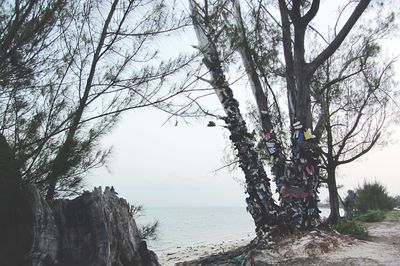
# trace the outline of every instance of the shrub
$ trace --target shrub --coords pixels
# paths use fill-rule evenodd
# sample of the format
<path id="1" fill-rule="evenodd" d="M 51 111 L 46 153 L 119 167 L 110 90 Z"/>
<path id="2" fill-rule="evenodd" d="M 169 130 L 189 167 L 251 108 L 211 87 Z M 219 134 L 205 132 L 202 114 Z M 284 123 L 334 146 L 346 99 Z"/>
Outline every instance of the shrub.
<path id="1" fill-rule="evenodd" d="M 398 195 L 394 197 L 395 205 L 395 207 L 400 208 L 400 195 Z"/>
<path id="2" fill-rule="evenodd" d="M 384 220 L 385 218 L 385 214 L 383 211 L 377 210 L 368 210 L 368 211 L 357 216 L 356 219 L 363 222 L 379 222 Z"/>
<path id="3" fill-rule="evenodd" d="M 355 207 L 359 213 L 363 213 L 369 210 L 392 210 L 395 206 L 395 202 L 394 198 L 389 196 L 384 186 L 375 181 L 376 182 L 370 183 L 364 182 L 362 187 L 357 188 L 356 192 Z"/>
<path id="4" fill-rule="evenodd" d="M 389 211 L 385 213 L 386 219 L 388 221 L 396 222 L 400 222 L 400 211 L 396 210 L 394 211 Z"/>
<path id="5" fill-rule="evenodd" d="M 332 224 L 332 228 L 343 234 L 349 235 L 356 238 L 361 239 L 367 239 L 368 235 L 368 232 L 366 228 L 359 223 L 354 220 L 343 220 L 338 223 L 333 225 Z"/>

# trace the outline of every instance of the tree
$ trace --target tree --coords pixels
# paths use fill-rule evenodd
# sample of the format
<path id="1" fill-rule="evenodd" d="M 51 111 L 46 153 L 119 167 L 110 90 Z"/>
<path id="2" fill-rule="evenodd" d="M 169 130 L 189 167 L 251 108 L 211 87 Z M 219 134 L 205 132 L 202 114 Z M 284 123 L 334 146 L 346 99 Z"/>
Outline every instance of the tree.
<path id="1" fill-rule="evenodd" d="M 273 61 L 262 54 L 266 49 L 260 49 L 264 44 L 263 39 L 266 39 L 266 31 L 270 30 L 274 33 L 273 27 L 269 27 L 270 23 L 266 19 L 269 15 L 268 11 L 261 2 L 254 4 L 252 15 L 254 16 L 253 29 L 256 41 L 250 42 L 245 29 L 240 10 L 239 2 L 236 0 L 235 9 L 235 15 L 237 23 L 238 45 L 241 56 L 255 97 L 259 112 L 259 120 L 262 126 L 262 135 L 261 139 L 266 146 L 271 164 L 271 169 L 277 186 L 277 190 L 280 194 L 281 203 L 292 225 L 298 228 L 312 227 L 316 225 L 318 214 L 316 188 L 318 184 L 318 172 L 315 167 L 316 157 L 315 145 L 308 140 L 307 149 L 312 152 L 300 158 L 299 154 L 304 155 L 297 144 L 293 145 L 294 149 L 291 162 L 287 159 L 282 149 L 284 145 L 277 137 L 276 129 L 280 127 L 282 131 L 282 117 L 278 108 L 278 122 L 272 123 L 273 112 L 269 109 L 268 98 L 268 94 L 272 94 L 275 105 L 278 106 L 275 95 L 269 83 L 269 78 L 272 67 L 268 64 Z M 271 47 L 266 48 L 274 54 L 277 44 L 270 41 Z M 297 126 L 295 130 L 297 135 L 304 129 L 296 120 Z M 260 15 L 260 11 L 264 7 L 267 11 L 267 15 Z M 264 89 L 261 83 L 261 76 L 264 79 Z M 312 131 L 307 130 L 310 136 Z M 261 24 L 266 25 L 262 27 Z"/>
<path id="2" fill-rule="evenodd" d="M 306 38 L 309 31 L 314 32 L 311 22 L 318 13 L 320 1 L 282 1 L 278 3 L 281 22 L 275 21 L 280 27 L 282 35 L 281 41 L 284 61 L 282 65 L 284 71 L 278 68 L 274 69 L 269 66 L 270 58 L 264 56 L 258 41 L 268 39 L 268 30 L 272 30 L 274 36 L 274 28 L 268 27 L 271 23 L 265 19 L 272 16 L 273 8 L 259 1 L 249 1 L 252 16 L 252 29 L 247 30 L 245 22 L 242 18 L 239 3 L 235 1 L 234 9 L 222 1 L 210 3 L 206 0 L 200 10 L 221 9 L 220 15 L 224 20 L 220 27 L 208 28 L 203 32 L 213 32 L 215 37 L 208 39 L 209 43 L 213 42 L 220 55 L 229 55 L 236 47 L 240 55 L 252 89 L 254 94 L 258 112 L 262 139 L 269 148 L 273 148 L 268 152 L 272 162 L 272 170 L 281 195 L 283 209 L 286 211 L 286 217 L 294 227 L 301 228 L 314 227 L 319 219 L 317 204 L 318 198 L 318 189 L 320 180 L 319 159 L 321 152 L 317 137 L 320 133 L 321 127 L 320 117 L 315 117 L 312 111 L 314 96 L 313 85 L 319 70 L 341 46 L 369 4 L 370 0 L 362 0 L 357 3 L 346 21 L 330 43 L 314 56 L 310 53 L 316 50 L 307 51 Z M 285 76 L 291 141 L 291 156 L 290 160 L 285 159 L 284 152 L 279 151 L 286 145 L 276 138 L 272 130 L 278 128 L 279 124 L 272 119 L 274 113 L 269 110 L 270 104 L 265 99 L 268 95 L 267 90 L 273 95 L 268 78 L 274 74 Z M 221 43 L 226 30 L 231 37 L 230 45 L 234 47 Z M 203 17 L 203 24 L 207 25 L 207 17 Z M 219 14 L 213 13 L 210 17 L 214 18 Z M 275 51 L 275 45 L 267 51 Z"/>
<path id="3" fill-rule="evenodd" d="M 271 171 L 274 177 L 274 180 L 277 186 L 277 191 L 283 199 L 285 169 L 287 169 L 287 159 L 283 149 L 284 146 L 280 137 L 282 130 L 282 119 L 280 108 L 274 93 L 270 88 L 268 71 L 272 67 L 269 65 L 274 65 L 273 58 L 264 58 L 263 64 L 259 63 L 263 60 L 257 52 L 266 50 L 261 48 L 264 44 L 263 35 L 260 31 L 261 26 L 259 24 L 261 21 L 259 13 L 255 13 L 255 25 L 253 29 L 256 41 L 250 41 L 242 16 L 239 1 L 235 1 L 234 8 L 234 13 L 236 25 L 233 30 L 236 33 L 231 41 L 236 45 L 242 60 L 256 103 L 256 107 L 258 115 L 258 121 L 261 126 L 261 132 L 260 136 L 261 142 L 260 146 L 266 150 L 267 159 L 271 166 Z M 268 50 L 271 54 L 275 54 L 276 44 L 270 41 Z M 269 99 L 270 94 L 273 96 L 272 103 Z M 275 110 L 277 115 L 273 115 Z M 276 109 L 271 108 L 272 105 Z"/>
<path id="4" fill-rule="evenodd" d="M 398 195 L 394 197 L 395 205 L 396 208 L 400 208 L 400 195 Z"/>
<path id="5" fill-rule="evenodd" d="M 322 167 L 325 173 L 330 197 L 330 206 L 331 212 L 327 222 L 334 223 L 338 222 L 339 214 L 339 204 L 336 180 L 336 170 L 341 165 L 353 162 L 371 150 L 378 142 L 387 125 L 391 122 L 391 117 L 396 114 L 395 104 L 393 100 L 397 90 L 394 85 L 392 67 L 394 60 L 386 60 L 379 43 L 383 38 L 387 38 L 392 30 L 394 23 L 394 16 L 392 12 L 386 15 L 375 8 L 374 13 L 380 14 L 373 20 L 377 23 L 367 23 L 361 20 L 360 26 L 355 28 L 347 39 L 334 55 L 321 66 L 314 77 L 312 83 L 313 97 L 317 103 L 313 109 L 320 113 L 317 125 L 317 137 L 321 142 Z M 389 114 L 388 110 L 392 110 Z"/>
<path id="6" fill-rule="evenodd" d="M 390 63 L 385 66 L 377 76 L 369 76 L 368 70 L 364 70 L 360 71 L 362 77 L 358 81 L 354 75 L 350 80 L 343 80 L 337 86 L 341 87 L 346 91 L 340 92 L 341 96 L 333 100 L 332 89 L 327 87 L 327 91 L 321 94 L 324 98 L 322 106 L 326 115 L 325 124 L 325 130 L 326 134 L 322 140 L 327 147 L 322 150 L 323 158 L 323 168 L 326 170 L 328 187 L 330 195 L 330 200 L 331 214 L 328 221 L 335 224 L 338 220 L 339 211 L 337 187 L 335 179 L 337 167 L 344 164 L 350 163 L 366 154 L 377 144 L 388 121 L 390 105 L 390 90 L 388 86 L 390 83 Z M 379 66 L 375 60 L 370 66 L 375 67 Z"/>
<path id="7" fill-rule="evenodd" d="M 298 1 L 280 1 L 279 8 L 281 19 L 280 25 L 272 15 L 273 9 L 258 1 L 251 1 L 249 14 L 252 19 L 247 28 L 242 18 L 239 1 L 235 1 L 235 13 L 236 25 L 234 37 L 246 71 L 255 99 L 262 131 L 261 138 L 266 144 L 272 171 L 281 199 L 281 203 L 286 212 L 290 214 L 292 223 L 300 227 L 306 224 L 315 225 L 318 218 L 317 197 L 319 182 L 318 158 L 321 152 L 314 134 L 319 137 L 321 129 L 321 119 L 312 116 L 312 99 L 320 98 L 320 92 L 313 91 L 318 75 L 318 71 L 339 47 L 368 4 L 367 2 L 360 3 L 340 32 L 328 46 L 320 52 L 307 64 L 306 59 L 306 29 L 316 30 L 310 23 L 317 13 L 319 8 L 319 0 L 311 3 L 302 3 Z M 289 112 L 289 118 L 291 126 L 291 160 L 287 159 L 283 150 L 286 144 L 276 137 L 276 128 L 283 130 L 282 126 L 283 122 L 278 123 L 271 118 L 275 115 L 266 107 L 278 105 L 270 81 L 273 75 L 282 75 L 286 78 Z M 277 57 L 276 29 L 271 24 L 270 18 L 281 28 L 283 52 L 285 61 L 281 63 L 286 70 L 283 74 L 272 57 Z M 278 108 L 278 121 L 283 119 Z M 312 122 L 318 120 L 314 129 L 312 126 Z M 267 99 L 273 99 L 272 105 Z M 271 55 L 265 57 L 265 53 Z"/>
<path id="8" fill-rule="evenodd" d="M 175 19 L 164 1 L 114 1 L 110 2 L 98 0 L 73 2 L 64 1 L 60 11 L 62 15 L 53 12 L 54 20 L 43 38 L 43 43 L 26 38 L 26 48 L 36 44 L 41 50 L 23 50 L 32 53 L 33 61 L 39 62 L 26 83 L 18 87 L 13 85 L 12 89 L 3 85 L 2 133 L 14 151 L 24 181 L 37 184 L 50 200 L 58 193 L 76 192 L 80 185 L 84 174 L 90 169 L 103 164 L 109 151 L 102 151 L 97 146 L 98 140 L 112 128 L 121 112 L 138 108 L 150 106 L 162 109 L 170 106 L 170 99 L 185 90 L 184 83 L 175 85 L 167 78 L 186 66 L 192 57 L 182 57 L 162 61 L 157 57 L 157 48 L 150 49 L 153 40 L 164 34 L 185 26 L 187 22 L 179 17 Z M 33 4 L 32 10 L 46 10 L 52 3 L 47 1 L 26 1 Z M 15 14 L 15 10 L 20 10 L 19 6 L 15 6 L 5 12 L 11 22 L 20 16 Z M 11 43 L 17 42 L 17 38 L 27 27 L 22 23 L 15 23 L 17 33 Z M 14 4 L 24 6 L 26 2 L 16 1 Z M 28 25 L 31 18 L 25 15 Z"/>
<path id="9" fill-rule="evenodd" d="M 57 1 L 16 1 L 7 5 L 1 5 L 1 28 L 1 52 L 0 59 L 1 69 L 0 73 L 1 103 L 1 133 L 10 145 L 17 162 L 17 169 L 22 170 L 25 161 L 32 156 L 33 149 L 27 143 L 36 141 L 37 133 L 45 118 L 43 110 L 37 104 L 43 92 L 36 82 L 49 73 L 47 62 L 53 59 L 48 51 L 58 37 L 55 33 L 58 22 L 64 19 L 67 8 L 65 1 Z"/>
<path id="10" fill-rule="evenodd" d="M 369 210 L 392 210 L 395 206 L 395 200 L 393 197 L 389 196 L 384 186 L 376 181 L 372 183 L 364 182 L 363 186 L 356 189 L 355 209 L 359 212 L 363 213 Z"/>
<path id="11" fill-rule="evenodd" d="M 211 79 L 208 82 L 213 88 L 225 112 L 225 116 L 219 118 L 225 122 L 226 126 L 230 133 L 230 138 L 236 150 L 240 168 L 241 168 L 245 176 L 246 184 L 246 190 L 249 195 L 246 199 L 247 209 L 252 216 L 256 226 L 256 231 L 260 239 L 265 235 L 271 235 L 285 229 L 284 224 L 278 222 L 280 209 L 275 203 L 272 197 L 269 180 L 265 171 L 259 152 L 255 144 L 254 136 L 249 133 L 245 122 L 241 114 L 238 102 L 235 98 L 223 71 L 223 59 L 222 55 L 224 51 L 217 46 L 218 40 L 225 39 L 227 32 L 224 32 L 224 24 L 220 24 L 224 11 L 224 5 L 223 1 L 209 5 L 206 0 L 203 5 L 191 0 L 190 7 L 194 26 L 199 44 L 198 48 L 203 56 L 203 62 L 209 71 Z M 219 29 L 218 25 L 223 25 Z"/>
<path id="12" fill-rule="evenodd" d="M 320 52 L 314 57 L 307 62 L 306 57 L 306 48 L 305 44 L 306 33 L 309 25 L 318 12 L 320 1 L 316 0 L 309 2 L 279 0 L 279 7 L 282 25 L 283 47 L 286 70 L 286 80 L 288 96 L 289 116 L 291 124 L 292 140 L 292 156 L 294 168 L 301 171 L 293 176 L 299 175 L 305 177 L 303 187 L 311 196 L 305 201 L 299 204 L 305 214 L 306 208 L 316 209 L 319 179 L 318 160 L 315 155 L 319 152 L 318 144 L 312 139 L 313 133 L 317 130 L 313 126 L 312 106 L 311 102 L 312 90 L 311 84 L 316 71 L 336 52 L 354 26 L 369 4 L 370 0 L 361 0 L 353 10 L 350 16 L 333 40 Z M 311 219 L 316 219 L 318 215 L 318 211 L 311 211 Z M 288 181 L 289 188 L 292 182 Z"/>
<path id="13" fill-rule="evenodd" d="M 317 14 L 319 7 L 319 1 L 304 3 L 300 1 L 279 1 L 279 9 L 281 20 L 280 24 L 272 15 L 273 9 L 258 1 L 250 1 L 251 27 L 248 31 L 243 21 L 238 0 L 235 3 L 236 35 L 232 34 L 237 39 L 238 47 L 252 89 L 256 100 L 263 138 L 267 147 L 273 147 L 268 153 L 272 158 L 272 172 L 278 188 L 284 209 L 293 216 L 290 220 L 298 227 L 315 225 L 319 215 L 317 207 L 319 179 L 318 159 L 321 150 L 314 135 L 320 132 L 320 121 L 313 129 L 312 122 L 316 119 L 312 114 L 312 98 L 320 95 L 312 90 L 317 75 L 316 71 L 326 62 L 339 47 L 367 6 L 369 1 L 361 1 L 340 32 L 327 47 L 317 54 L 311 62 L 306 62 L 306 38 L 307 29 L 316 30 L 309 24 Z M 268 105 L 268 94 L 272 95 L 276 105 L 275 97 L 269 80 L 271 75 L 282 75 L 274 61 L 262 53 L 266 53 L 276 57 L 276 43 L 274 43 L 275 29 L 269 20 L 270 17 L 282 30 L 282 43 L 284 59 L 283 65 L 285 69 L 283 75 L 286 79 L 286 87 L 288 98 L 288 111 L 291 128 L 291 159 L 287 160 L 282 149 L 286 146 L 276 136 L 274 129 L 280 125 L 272 122 L 273 112 L 267 109 Z M 261 77 L 264 82 L 264 88 L 262 87 Z M 279 112 L 279 119 L 283 119 Z"/>

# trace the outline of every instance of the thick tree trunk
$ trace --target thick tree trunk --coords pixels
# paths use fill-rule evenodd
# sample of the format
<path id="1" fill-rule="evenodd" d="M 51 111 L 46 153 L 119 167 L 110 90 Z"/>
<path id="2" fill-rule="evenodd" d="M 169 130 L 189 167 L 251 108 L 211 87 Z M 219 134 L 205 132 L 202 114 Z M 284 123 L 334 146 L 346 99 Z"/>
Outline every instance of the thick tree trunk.
<path id="1" fill-rule="evenodd" d="M 329 195 L 330 210 L 330 214 L 327 220 L 328 223 L 332 224 L 336 224 L 339 220 L 340 216 L 339 209 L 339 198 L 336 181 L 335 173 L 335 169 L 328 169 L 328 175 L 327 180 Z"/>
<path id="2" fill-rule="evenodd" d="M 315 227 L 319 222 L 318 196 L 319 178 L 319 148 L 312 130 L 311 106 L 310 95 L 310 81 L 306 73 L 302 59 L 296 59 L 294 69 L 296 84 L 295 105 L 293 123 L 291 129 L 292 136 L 291 140 L 292 144 L 292 154 L 291 163 L 287 167 L 283 189 L 283 205 L 288 213 L 292 215 L 291 224 L 300 229 L 311 228 Z"/>
<path id="3" fill-rule="evenodd" d="M 249 133 L 245 123 L 240 112 L 238 103 L 234 97 L 232 91 L 229 87 L 222 70 L 221 63 L 217 54 L 213 53 L 212 56 L 205 55 L 204 62 L 211 73 L 213 85 L 227 116 L 223 118 L 231 135 L 229 137 L 235 147 L 239 161 L 239 165 L 245 176 L 247 193 L 250 195 L 246 200 L 248 206 L 247 209 L 251 214 L 255 222 L 257 232 L 264 233 L 270 233 L 279 225 L 277 219 L 278 219 L 279 209 L 272 197 L 269 180 L 266 173 L 258 151 L 255 146 L 254 136 Z"/>
<path id="4" fill-rule="evenodd" d="M 292 158 L 291 162 L 287 167 L 285 176 L 286 180 L 282 189 L 283 201 L 283 205 L 289 217 L 291 225 L 299 229 L 310 229 L 316 227 L 319 221 L 318 196 L 319 177 L 317 144 L 311 139 L 306 140 L 304 135 L 312 134 L 300 129 L 294 131 L 292 141 Z"/>
<path id="5" fill-rule="evenodd" d="M 246 189 L 249 196 L 246 199 L 247 209 L 251 214 L 255 223 L 258 236 L 262 236 L 277 232 L 285 226 L 279 220 L 280 209 L 275 203 L 270 188 L 270 184 L 258 151 L 255 145 L 254 137 L 250 134 L 239 110 L 239 104 L 234 97 L 222 70 L 222 65 L 218 51 L 213 40 L 213 36 L 207 36 L 205 32 L 213 32 L 202 18 L 198 12 L 196 4 L 190 1 L 193 16 L 193 20 L 199 44 L 199 48 L 203 55 L 203 61 L 210 72 L 211 78 L 210 82 L 214 89 L 224 109 L 226 116 L 222 118 L 225 122 L 227 127 L 230 132 L 230 138 L 237 152 L 237 156 L 239 160 L 239 165 L 245 175 L 246 185 Z"/>
<path id="6" fill-rule="evenodd" d="M 277 187 L 277 191 L 282 199 L 281 191 L 285 178 L 286 158 L 282 151 L 282 146 L 274 131 L 274 126 L 272 122 L 270 109 L 268 105 L 267 97 L 264 92 L 260 78 L 257 72 L 257 65 L 254 61 L 242 18 L 239 1 L 235 1 L 235 13 L 238 33 L 240 41 L 239 51 L 250 83 L 257 106 L 259 115 L 259 119 L 262 129 L 262 134 L 261 138 L 264 143 L 274 181 Z"/>
<path id="7" fill-rule="evenodd" d="M 286 75 L 288 102 L 291 125 L 292 158 L 290 164 L 287 165 L 284 183 L 282 187 L 283 203 L 284 208 L 291 218 L 291 224 L 297 228 L 302 229 L 315 227 L 319 220 L 319 211 L 317 205 L 318 201 L 319 171 L 319 150 L 318 145 L 313 137 L 312 126 L 311 100 L 310 95 L 310 82 L 312 74 L 309 70 L 304 58 L 304 39 L 306 26 L 310 19 L 315 16 L 314 11 L 319 8 L 313 4 L 312 13 L 308 13 L 310 17 L 302 17 L 300 10 L 300 1 L 293 1 L 292 9 L 289 12 L 286 1 L 280 0 L 279 3 L 282 25 L 283 46 L 286 66 Z M 292 43 L 292 29 L 290 19 L 294 29 L 294 40 Z"/>

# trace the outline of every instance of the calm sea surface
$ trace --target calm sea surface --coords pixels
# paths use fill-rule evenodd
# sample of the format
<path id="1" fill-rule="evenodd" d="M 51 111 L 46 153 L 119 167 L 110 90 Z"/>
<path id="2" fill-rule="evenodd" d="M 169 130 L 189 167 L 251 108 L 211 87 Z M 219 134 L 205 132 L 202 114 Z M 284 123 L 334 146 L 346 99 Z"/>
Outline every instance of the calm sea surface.
<path id="1" fill-rule="evenodd" d="M 234 241 L 244 238 L 251 238 L 255 237 L 254 228 L 254 224 L 249 213 L 247 213 L 245 207 L 149 207 L 145 209 L 144 215 L 136 219 L 137 224 L 141 225 L 156 221 L 159 221 L 159 226 L 158 239 L 148 241 L 149 247 L 159 255 L 163 255 L 190 247 Z M 325 208 L 321 208 L 321 216 L 329 216 L 329 209 Z"/>

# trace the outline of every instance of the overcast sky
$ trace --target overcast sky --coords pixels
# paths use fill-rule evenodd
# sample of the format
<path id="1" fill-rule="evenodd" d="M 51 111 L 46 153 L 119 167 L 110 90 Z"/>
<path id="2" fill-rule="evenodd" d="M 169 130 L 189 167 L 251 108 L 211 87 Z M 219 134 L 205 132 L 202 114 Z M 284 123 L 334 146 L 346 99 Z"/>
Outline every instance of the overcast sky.
<path id="1" fill-rule="evenodd" d="M 230 174 L 225 168 L 217 173 L 213 171 L 223 165 L 222 160 L 227 141 L 224 136 L 228 133 L 221 127 L 207 128 L 208 119 L 200 120 L 192 120 L 189 124 L 179 123 L 177 127 L 174 123 L 168 123 L 163 126 L 167 116 L 159 111 L 147 108 L 124 114 L 114 130 L 102 140 L 104 146 L 113 146 L 113 154 L 110 160 L 108 170 L 104 168 L 94 170 L 86 182 L 86 187 L 113 185 L 118 193 L 132 204 L 143 204 L 147 206 L 245 206 L 245 200 L 244 190 L 236 179 L 242 177 L 241 170 Z M 400 187 L 399 183 L 400 175 L 397 167 L 400 166 L 400 145 L 399 141 L 400 127 L 393 129 L 392 143 L 382 148 L 375 149 L 361 159 L 341 168 L 338 178 L 338 184 L 343 184 L 342 196 L 347 189 L 354 188 L 362 184 L 364 180 L 370 181 L 375 179 L 386 185 L 390 195 L 400 195 Z M 180 46 L 184 49 L 190 49 L 191 45 L 196 45 L 197 41 L 192 33 L 188 33 L 178 38 L 176 43 L 166 43 L 162 45 L 169 49 L 175 49 Z M 327 191 L 323 189 L 319 198 L 323 201 L 328 197 Z M 400 43 L 396 42 L 391 46 L 399 48 Z M 393 49 L 393 53 L 400 54 L 399 50 Z M 400 69 L 398 62 L 395 69 Z M 216 101 L 215 97 L 209 100 Z"/>

